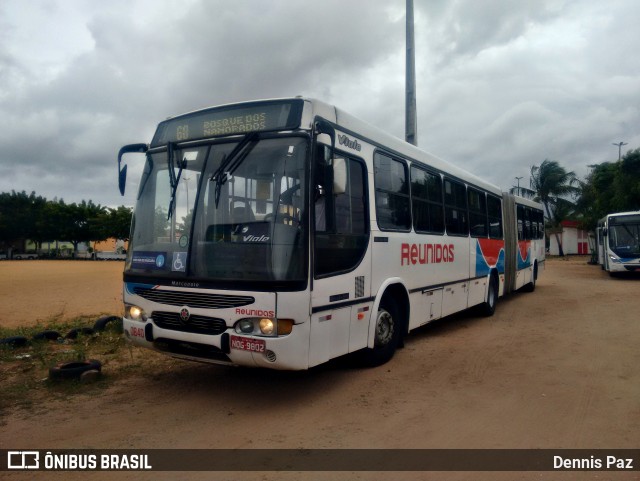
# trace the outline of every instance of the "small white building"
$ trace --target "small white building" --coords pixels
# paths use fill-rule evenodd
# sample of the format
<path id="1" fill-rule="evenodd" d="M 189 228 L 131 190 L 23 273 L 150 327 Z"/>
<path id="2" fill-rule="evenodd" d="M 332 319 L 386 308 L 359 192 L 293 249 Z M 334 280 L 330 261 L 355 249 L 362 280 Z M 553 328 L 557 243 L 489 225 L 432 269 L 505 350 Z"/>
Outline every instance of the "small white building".
<path id="1" fill-rule="evenodd" d="M 561 229 L 559 233 L 560 241 L 562 244 L 563 253 L 566 255 L 589 255 L 588 231 L 579 229 L 577 221 L 570 221 L 566 220 L 561 222 Z M 555 230 L 547 234 L 549 241 L 549 255 L 559 255 L 559 250 Z"/>

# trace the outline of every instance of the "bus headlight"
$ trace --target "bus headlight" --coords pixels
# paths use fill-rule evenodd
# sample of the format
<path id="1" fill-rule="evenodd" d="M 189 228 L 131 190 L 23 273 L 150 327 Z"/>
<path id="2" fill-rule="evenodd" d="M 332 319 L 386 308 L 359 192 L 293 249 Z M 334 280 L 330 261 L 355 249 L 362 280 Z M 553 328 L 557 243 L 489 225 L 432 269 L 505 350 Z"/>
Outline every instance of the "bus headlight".
<path id="1" fill-rule="evenodd" d="M 268 335 L 272 335 L 274 331 L 274 323 L 272 319 L 267 318 L 263 318 L 259 320 L 259 327 L 262 334 Z"/>
<path id="2" fill-rule="evenodd" d="M 140 307 L 133 305 L 125 305 L 125 317 L 135 321 L 146 322 L 147 316 L 144 310 Z"/>
<path id="3" fill-rule="evenodd" d="M 234 326 L 235 331 L 240 334 L 250 334 L 262 336 L 279 336 L 291 334 L 294 321 L 291 319 L 257 318 L 245 318 L 236 322 Z"/>
<path id="4" fill-rule="evenodd" d="M 240 321 L 239 321 L 237 325 L 238 329 L 239 327 L 239 332 L 244 333 L 250 334 L 253 333 L 254 329 L 254 324 L 252 320 L 250 319 L 244 319 Z"/>
<path id="5" fill-rule="evenodd" d="M 622 260 L 618 257 L 610 254 L 609 256 L 611 261 L 615 263 L 620 263 L 621 261 Z"/>

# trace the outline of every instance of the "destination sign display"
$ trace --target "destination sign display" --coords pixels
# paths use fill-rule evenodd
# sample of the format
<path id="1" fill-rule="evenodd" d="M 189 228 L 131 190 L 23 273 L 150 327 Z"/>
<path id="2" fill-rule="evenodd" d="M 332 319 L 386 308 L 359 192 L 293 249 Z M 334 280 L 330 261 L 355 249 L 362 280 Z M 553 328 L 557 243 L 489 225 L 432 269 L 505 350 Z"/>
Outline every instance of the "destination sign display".
<path id="1" fill-rule="evenodd" d="M 622 216 L 611 217 L 608 225 L 615 225 L 636 224 L 640 224 L 640 215 L 620 215 Z"/>
<path id="2" fill-rule="evenodd" d="M 197 112 L 170 119 L 160 123 L 150 146 L 155 147 L 172 142 L 180 142 L 192 140 L 198 140 L 213 137 L 266 131 L 291 130 L 299 127 L 303 104 L 303 100 L 296 99 L 284 101 L 272 101 L 215 108 Z"/>

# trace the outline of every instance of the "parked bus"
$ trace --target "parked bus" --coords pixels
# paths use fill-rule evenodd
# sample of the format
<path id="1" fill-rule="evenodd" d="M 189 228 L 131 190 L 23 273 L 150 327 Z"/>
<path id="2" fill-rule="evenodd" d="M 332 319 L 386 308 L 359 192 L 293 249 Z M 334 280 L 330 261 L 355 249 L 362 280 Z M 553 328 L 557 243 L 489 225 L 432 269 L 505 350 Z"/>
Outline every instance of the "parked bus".
<path id="1" fill-rule="evenodd" d="M 174 117 L 160 123 L 150 143 L 123 146 L 118 155 L 120 191 L 124 194 L 127 166 L 122 163 L 124 154 L 145 153 L 146 162 L 140 182 L 124 276 L 124 335 L 138 345 L 196 361 L 296 370 L 309 368 L 351 352 L 368 366 L 388 362 L 408 332 L 429 322 L 474 306 L 492 315 L 499 297 L 523 286 L 533 291 L 545 254 L 542 210 L 539 204 L 501 192 L 499 188 L 379 130 L 330 105 L 311 99 L 293 98 L 226 105 Z"/>
<path id="2" fill-rule="evenodd" d="M 598 258 L 598 262 L 602 268 L 612 274 L 626 272 L 640 271 L 640 211 L 632 212 L 612 213 L 600 219 L 596 230 Z"/>

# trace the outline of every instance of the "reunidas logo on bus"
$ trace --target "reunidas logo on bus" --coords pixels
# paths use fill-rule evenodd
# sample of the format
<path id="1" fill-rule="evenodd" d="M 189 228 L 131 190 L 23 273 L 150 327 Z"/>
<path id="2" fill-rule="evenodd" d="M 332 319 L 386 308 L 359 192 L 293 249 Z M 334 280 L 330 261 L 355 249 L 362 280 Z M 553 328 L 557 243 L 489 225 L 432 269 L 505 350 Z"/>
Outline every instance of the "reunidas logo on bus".
<path id="1" fill-rule="evenodd" d="M 401 266 L 408 265 L 423 264 L 446 263 L 454 262 L 455 258 L 453 244 L 413 244 L 403 243 L 401 246 Z"/>
<path id="2" fill-rule="evenodd" d="M 266 317 L 275 317 L 275 313 L 273 310 L 253 309 L 240 308 L 236 308 L 235 311 L 237 315 L 253 316 Z"/>
<path id="3" fill-rule="evenodd" d="M 338 135 L 339 144 L 348 147 L 357 151 L 360 152 L 362 147 L 361 146 L 355 139 L 351 139 L 345 135 Z"/>

